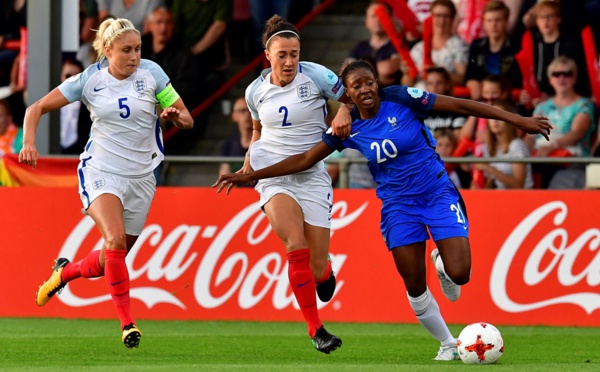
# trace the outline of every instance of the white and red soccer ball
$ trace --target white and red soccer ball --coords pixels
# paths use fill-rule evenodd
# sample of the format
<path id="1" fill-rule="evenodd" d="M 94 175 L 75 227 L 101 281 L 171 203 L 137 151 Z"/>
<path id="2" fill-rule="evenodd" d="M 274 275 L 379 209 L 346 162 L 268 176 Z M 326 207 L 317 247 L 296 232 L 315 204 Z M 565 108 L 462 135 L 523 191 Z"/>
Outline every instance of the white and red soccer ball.
<path id="1" fill-rule="evenodd" d="M 466 364 L 490 364 L 495 363 L 500 359 L 503 354 L 504 348 L 504 344 L 503 339 L 498 329 L 494 326 L 488 323 L 483 322 L 471 323 L 463 329 L 457 340 L 457 345 L 458 353 L 462 361 Z"/>

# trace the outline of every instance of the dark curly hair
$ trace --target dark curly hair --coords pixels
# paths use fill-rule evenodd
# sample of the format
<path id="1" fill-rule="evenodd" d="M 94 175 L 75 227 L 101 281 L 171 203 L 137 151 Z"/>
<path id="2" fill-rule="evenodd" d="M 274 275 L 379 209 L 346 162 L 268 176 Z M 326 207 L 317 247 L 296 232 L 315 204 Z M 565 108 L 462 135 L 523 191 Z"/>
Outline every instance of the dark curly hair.
<path id="1" fill-rule="evenodd" d="M 363 60 L 356 60 L 344 64 L 342 67 L 342 71 L 340 75 L 343 83 L 344 87 L 347 88 L 346 80 L 349 74 L 353 71 L 359 69 L 363 69 L 371 72 L 377 81 L 378 77 L 377 72 L 373 65 L 367 61 Z"/>

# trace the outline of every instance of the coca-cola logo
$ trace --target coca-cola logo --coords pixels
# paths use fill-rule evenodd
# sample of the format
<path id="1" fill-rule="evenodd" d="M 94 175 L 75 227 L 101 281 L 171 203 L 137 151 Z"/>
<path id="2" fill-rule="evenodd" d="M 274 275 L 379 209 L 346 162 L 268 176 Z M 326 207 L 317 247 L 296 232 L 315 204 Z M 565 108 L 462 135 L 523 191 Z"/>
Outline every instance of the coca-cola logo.
<path id="1" fill-rule="evenodd" d="M 559 283 L 565 288 L 571 287 L 583 281 L 590 287 L 598 286 L 600 282 L 600 254 L 596 253 L 582 270 L 574 270 L 574 266 L 579 256 L 583 255 L 586 247 L 591 252 L 597 252 L 600 244 L 600 230 L 596 228 L 591 228 L 585 231 L 578 237 L 569 239 L 568 230 L 560 226 L 567 220 L 568 209 L 566 204 L 561 201 L 553 201 L 536 209 L 515 228 L 503 244 L 495 260 L 490 277 L 490 290 L 492 299 L 499 308 L 508 312 L 524 312 L 558 304 L 573 304 L 581 307 L 589 314 L 600 307 L 600 294 L 585 291 L 574 293 L 555 295 L 551 292 L 541 293 L 547 298 L 526 303 L 519 303 L 510 297 L 507 290 L 507 280 L 509 276 L 509 268 L 514 267 L 516 254 L 528 249 L 523 243 L 536 226 L 545 218 L 553 216 L 552 223 L 556 228 L 548 232 L 535 246 L 524 263 L 523 280 L 526 285 L 532 287 L 550 279 L 550 275 L 556 275 Z"/>
<path id="2" fill-rule="evenodd" d="M 160 224 L 150 224 L 144 228 L 136 244 L 127 256 L 131 284 L 130 297 L 141 301 L 149 308 L 161 303 L 174 305 L 185 310 L 192 304 L 185 304 L 174 293 L 164 288 L 165 282 L 173 282 L 195 269 L 193 284 L 194 299 L 199 306 L 209 309 L 216 308 L 235 298 L 240 309 L 249 309 L 265 299 L 268 294 L 272 292 L 271 303 L 276 310 L 291 306 L 298 307 L 289 287 L 287 275 L 287 264 L 282 246 L 280 252 L 269 252 L 255 262 L 251 261 L 246 251 L 238 249 L 227 256 L 226 248 L 235 236 L 246 231 L 245 241 L 249 247 L 260 245 L 272 232 L 258 202 L 248 206 L 235 215 L 221 228 L 214 225 L 203 226 L 180 224 L 169 232 L 164 231 Z M 78 255 L 86 238 L 96 226 L 89 217 L 84 217 L 69 235 L 63 245 L 58 256 L 72 259 Z M 368 201 L 351 212 L 346 201 L 335 202 L 332 209 L 331 234 L 352 224 L 368 206 Z M 59 298 L 64 304 L 74 307 L 88 306 L 112 300 L 109 294 L 89 297 L 74 293 L 68 284 Z M 338 283 L 334 296 L 344 287 L 344 281 L 339 275 L 346 260 L 347 254 L 331 254 L 333 269 L 338 275 Z M 212 288 L 226 282 L 233 284 L 217 295 Z M 147 281 L 158 284 L 152 286 L 136 286 L 136 280 L 145 277 Z M 139 258 L 141 249 L 153 251 L 151 256 L 144 262 Z M 210 240 L 208 249 L 198 248 L 201 238 Z M 101 249 L 103 242 L 101 238 L 91 250 Z M 319 302 L 318 306 L 322 308 L 328 304 Z M 262 287 L 256 287 L 260 280 Z"/>

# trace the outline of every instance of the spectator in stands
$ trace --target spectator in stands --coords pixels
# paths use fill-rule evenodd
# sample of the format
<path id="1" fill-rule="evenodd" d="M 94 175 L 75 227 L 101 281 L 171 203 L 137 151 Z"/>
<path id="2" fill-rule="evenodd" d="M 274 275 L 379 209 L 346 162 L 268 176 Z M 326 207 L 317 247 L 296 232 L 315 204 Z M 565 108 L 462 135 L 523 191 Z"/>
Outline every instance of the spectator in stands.
<path id="1" fill-rule="evenodd" d="M 586 13 L 586 3 L 591 2 L 588 0 L 566 0 L 562 1 L 556 0 L 522 0 L 520 15 L 520 20 L 517 24 L 514 31 L 515 36 L 520 37 L 523 33 L 525 29 L 536 27 L 537 18 L 536 13 L 536 4 L 548 1 L 556 3 L 559 7 L 562 21 L 560 26 L 561 34 L 574 38 L 579 38 L 581 31 L 586 24 L 591 23 L 597 23 L 592 13 Z"/>
<path id="2" fill-rule="evenodd" d="M 5 100 L 0 100 L 0 158 L 6 154 L 18 154 L 22 147 L 23 129 L 14 124 L 9 103 Z"/>
<path id="3" fill-rule="evenodd" d="M 458 143 L 457 139 L 452 130 L 445 128 L 434 130 L 433 134 L 436 141 L 436 152 L 443 157 L 452 157 Z M 471 172 L 468 164 L 451 164 L 446 162 L 445 166 L 450 179 L 458 189 L 469 188 L 471 184 Z"/>
<path id="4" fill-rule="evenodd" d="M 481 101 L 491 105 L 499 101 L 510 102 L 511 94 L 512 89 L 510 83 L 506 77 L 501 75 L 490 75 L 483 79 L 481 83 Z M 460 136 L 475 141 L 476 144 L 481 144 L 485 143 L 487 136 L 487 123 L 486 119 L 482 119 L 475 117 L 469 117 L 462 128 Z M 514 107 L 510 110 L 514 112 Z M 481 152 L 475 155 L 481 155 Z"/>
<path id="5" fill-rule="evenodd" d="M 8 85 L 4 86 L 0 86 L 0 99 L 10 99 L 13 94 L 23 92 L 25 89 L 25 87 L 19 86 L 18 77 L 19 72 L 20 54 L 13 60 L 12 66 L 10 70 L 10 76 L 9 80 Z"/>
<path id="6" fill-rule="evenodd" d="M 347 170 L 348 184 L 348 188 L 353 189 L 370 189 L 378 187 L 376 182 L 374 181 L 366 162 L 349 162 Z M 350 159 L 365 159 L 363 155 L 358 151 L 354 149 L 346 148 L 341 152 L 335 151 L 325 160 L 345 158 Z M 327 170 L 332 180 L 332 183 L 339 186 L 340 170 L 339 164 L 335 163 L 327 163 Z"/>
<path id="7" fill-rule="evenodd" d="M 239 61 L 243 64 L 247 64 L 261 52 L 259 39 L 261 37 L 255 35 L 254 24 L 249 4 L 249 0 L 233 0 L 233 7 L 232 20 L 227 27 L 227 37 L 229 44 L 232 60 Z"/>
<path id="8" fill-rule="evenodd" d="M 60 145 L 62 154 L 81 154 L 89 138 L 92 122 L 89 110 L 78 100 L 60 108 Z M 63 62 L 61 74 L 61 82 L 80 74 L 84 69 L 81 63 L 74 59 L 68 59 Z"/>
<path id="9" fill-rule="evenodd" d="M 277 14 L 283 18 L 288 19 L 290 14 L 289 11 L 292 5 L 293 0 L 248 0 L 254 28 L 254 33 L 255 47 L 257 53 L 263 50 L 263 47 L 260 41 L 265 23 L 272 15 Z"/>
<path id="10" fill-rule="evenodd" d="M 425 66 L 426 59 L 423 41 L 416 43 L 409 53 L 420 72 L 424 72 L 427 68 L 436 66 L 445 68 L 450 75 L 452 83 L 456 85 L 463 85 L 466 70 L 468 53 L 468 46 L 462 39 L 453 32 L 453 27 L 456 14 L 456 9 L 452 0 L 435 0 L 431 5 L 432 27 L 431 52 L 430 59 L 435 66 Z M 419 87 L 418 81 L 423 78 L 418 76 L 417 83 L 417 87 Z"/>
<path id="11" fill-rule="evenodd" d="M 488 36 L 484 38 L 476 39 L 472 44 L 470 48 L 466 76 L 466 85 L 469 89 L 471 98 L 478 100 L 481 96 L 481 81 L 487 76 L 491 74 L 500 74 L 506 76 L 513 87 L 518 88 L 522 87 L 522 77 L 514 56 L 518 50 L 510 40 L 507 32 L 507 28 L 509 13 L 509 8 L 501 1 L 493 0 L 486 4 L 483 11 L 483 26 Z"/>
<path id="12" fill-rule="evenodd" d="M 1 2 L 0 9 L 0 86 L 7 86 L 10 81 L 10 73 L 13 63 L 19 52 L 18 50 L 10 49 L 5 48 L 7 41 L 16 41 L 20 40 L 20 27 L 27 27 L 26 18 L 26 0 L 9 0 Z"/>
<path id="13" fill-rule="evenodd" d="M 140 32 L 143 35 L 148 32 L 148 17 L 150 16 L 154 9 L 164 5 L 164 0 L 97 0 L 99 19 L 103 20 L 110 16 L 129 19 Z"/>
<path id="14" fill-rule="evenodd" d="M 470 44 L 477 38 L 481 38 L 486 36 L 484 31 L 481 26 L 484 7 L 489 0 L 453 0 L 459 12 L 458 13 L 459 16 L 457 28 L 459 34 L 463 40 Z M 523 0 L 503 0 L 509 10 L 508 27 L 509 34 L 512 34 L 516 24 L 521 24 L 519 13 L 522 7 Z"/>
<path id="15" fill-rule="evenodd" d="M 379 82 L 382 87 L 400 83 L 402 76 L 400 68 L 400 58 L 395 48 L 392 44 L 386 32 L 380 23 L 374 10 L 382 3 L 387 13 L 391 15 L 392 11 L 389 5 L 372 0 L 366 10 L 365 25 L 370 35 L 369 39 L 360 42 L 350 51 L 348 61 L 363 59 L 372 62 L 376 68 L 379 76 Z"/>
<path id="16" fill-rule="evenodd" d="M 165 72 L 171 79 L 171 83 L 177 87 L 178 91 L 184 102 L 192 108 L 199 103 L 197 88 L 199 84 L 198 71 L 195 58 L 187 49 L 183 47 L 180 36 L 175 34 L 175 27 L 173 15 L 171 11 L 164 7 L 159 7 L 154 10 L 148 18 L 148 33 L 142 37 L 142 49 L 141 54 L 142 58 L 152 60 L 162 67 Z"/>
<path id="17" fill-rule="evenodd" d="M 488 128 L 486 141 L 483 147 L 483 151 L 484 157 L 509 158 L 526 158 L 530 156 L 530 151 L 525 141 L 518 136 L 518 131 L 516 127 L 501 120 L 487 119 L 487 124 Z M 484 172 L 485 176 L 485 188 L 504 189 L 532 189 L 533 183 L 531 165 L 524 163 L 500 163 L 479 163 L 472 165 L 476 170 Z M 514 112 L 514 108 L 512 104 L 502 101 L 498 101 L 492 105 L 506 111 Z"/>
<path id="18" fill-rule="evenodd" d="M 555 1 L 541 1 L 535 7 L 535 18 L 537 27 L 531 30 L 534 41 L 533 53 L 534 61 L 534 72 L 536 80 L 542 96 L 532 100 L 528 93 L 524 90 L 521 91 L 520 103 L 525 104 L 531 103 L 534 106 L 554 95 L 554 90 L 550 84 L 547 72 L 548 66 L 552 60 L 560 56 L 566 56 L 575 60 L 578 66 L 579 76 L 577 80 L 576 91 L 585 97 L 590 95 L 589 83 L 583 51 L 583 47 L 580 41 L 561 34 L 559 26 L 561 22 L 560 7 Z"/>
<path id="19" fill-rule="evenodd" d="M 463 115 L 451 112 L 430 111 L 424 121 L 424 122 L 431 132 L 435 134 L 435 131 L 439 129 L 447 129 L 451 130 L 456 138 L 459 138 L 462 128 L 467 118 Z M 427 69 L 426 81 L 426 90 L 432 93 L 440 95 L 452 95 L 452 85 L 450 75 L 447 70 L 442 67 L 435 67 Z"/>
<path id="20" fill-rule="evenodd" d="M 237 126 L 235 133 L 224 142 L 221 148 L 221 156 L 238 157 L 244 157 L 248 151 L 253 131 L 252 118 L 244 97 L 238 97 L 235 101 L 233 107 L 233 111 L 231 115 L 232 120 Z M 230 173 L 241 169 L 243 165 L 243 162 L 236 162 L 234 163 L 226 162 L 221 164 L 219 170 L 219 175 Z"/>
<path id="21" fill-rule="evenodd" d="M 95 37 L 95 32 L 100 22 L 98 8 L 98 4 L 96 0 L 81 0 L 80 19 L 81 26 L 80 33 L 80 44 L 75 58 L 81 63 L 84 68 L 86 68 L 95 62 L 97 57 L 93 48 L 92 43 Z"/>
<path id="22" fill-rule="evenodd" d="M 553 60 L 548 67 L 548 75 L 550 82 L 556 93 L 554 96 L 536 107 L 534 114 L 548 117 L 554 128 L 550 136 L 550 142 L 543 141 L 533 135 L 527 138 L 531 150 L 537 157 L 558 156 L 590 156 L 594 117 L 594 107 L 591 100 L 580 95 L 574 90 L 577 78 L 577 66 L 574 60 L 562 56 Z M 564 165 L 556 164 L 539 164 L 534 167 L 534 171 L 541 175 L 541 188 L 548 188 L 556 172 L 564 168 Z"/>
<path id="23" fill-rule="evenodd" d="M 175 0 L 172 9 L 176 25 L 182 37 L 184 46 L 190 50 L 196 57 L 196 62 L 199 70 L 200 84 L 201 89 L 200 94 L 202 100 L 219 87 L 224 77 L 222 74 L 229 65 L 229 52 L 226 37 L 227 24 L 232 20 L 232 8 L 233 0 L 203 1 Z"/>
<path id="24" fill-rule="evenodd" d="M 82 18 L 80 34 L 80 42 L 85 43 L 90 43 L 94 41 L 95 35 L 94 30 L 96 30 L 99 24 L 98 1 L 96 0 L 84 0 L 79 3 L 82 3 L 83 9 L 79 10 L 83 13 Z"/>

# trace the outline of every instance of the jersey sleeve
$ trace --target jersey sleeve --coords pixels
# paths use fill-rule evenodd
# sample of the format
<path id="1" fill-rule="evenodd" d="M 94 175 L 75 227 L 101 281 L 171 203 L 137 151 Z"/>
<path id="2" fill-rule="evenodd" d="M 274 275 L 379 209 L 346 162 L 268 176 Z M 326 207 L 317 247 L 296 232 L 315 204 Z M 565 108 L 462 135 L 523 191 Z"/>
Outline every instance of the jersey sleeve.
<path id="1" fill-rule="evenodd" d="M 321 65 L 310 62 L 301 62 L 299 65 L 299 72 L 305 74 L 312 79 L 319 89 L 323 96 L 337 101 L 341 98 L 344 92 L 342 81 L 333 71 Z"/>
<path id="2" fill-rule="evenodd" d="M 329 147 L 334 150 L 336 150 L 340 152 L 344 150 L 346 147 L 343 143 L 343 141 L 338 137 L 333 135 L 333 133 L 331 128 L 329 128 L 322 136 L 322 141 Z"/>
<path id="3" fill-rule="evenodd" d="M 432 110 L 436 99 L 437 95 L 417 88 L 398 85 L 395 86 L 391 86 L 383 89 L 382 100 L 389 101 L 403 105 L 407 107 L 416 114 L 421 117 L 425 116 L 428 112 Z"/>
<path id="4" fill-rule="evenodd" d="M 82 72 L 67 79 L 58 86 L 59 90 L 68 101 L 70 103 L 81 99 L 83 90 L 87 82 L 93 74 L 99 71 L 103 67 L 100 62 L 91 65 Z"/>
<path id="5" fill-rule="evenodd" d="M 260 120 L 256 103 L 255 93 L 258 87 L 262 81 L 262 76 L 253 81 L 246 89 L 245 94 L 245 99 L 253 120 Z"/>
<path id="6" fill-rule="evenodd" d="M 155 95 L 160 104 L 163 109 L 172 106 L 180 97 L 171 84 L 169 78 L 162 68 L 155 62 L 148 60 L 141 60 L 140 67 L 149 71 L 156 82 L 156 88 Z"/>

